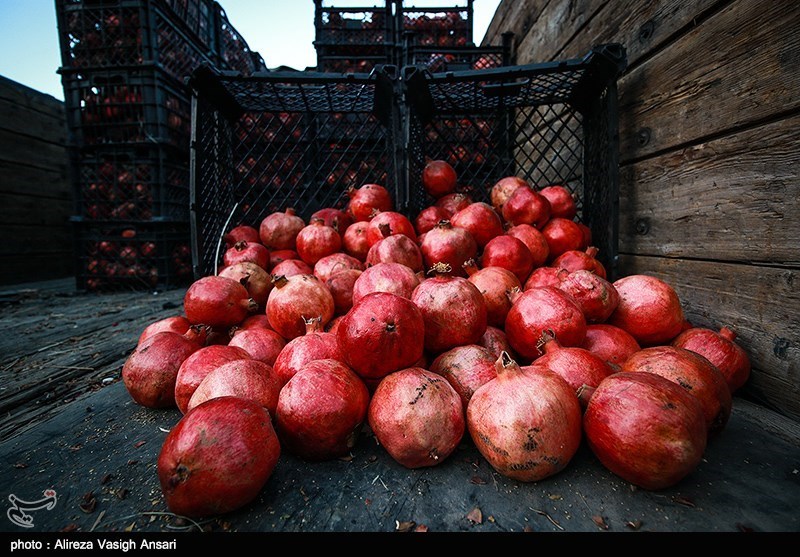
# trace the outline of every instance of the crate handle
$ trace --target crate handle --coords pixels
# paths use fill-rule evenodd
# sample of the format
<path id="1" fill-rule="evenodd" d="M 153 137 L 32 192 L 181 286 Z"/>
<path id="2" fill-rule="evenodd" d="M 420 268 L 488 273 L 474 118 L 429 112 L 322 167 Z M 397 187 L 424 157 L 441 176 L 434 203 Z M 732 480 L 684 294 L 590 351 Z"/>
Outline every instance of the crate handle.
<path id="1" fill-rule="evenodd" d="M 487 97 L 511 96 L 518 95 L 521 90 L 530 83 L 530 78 L 525 78 L 521 80 L 507 83 L 479 83 L 482 93 Z"/>

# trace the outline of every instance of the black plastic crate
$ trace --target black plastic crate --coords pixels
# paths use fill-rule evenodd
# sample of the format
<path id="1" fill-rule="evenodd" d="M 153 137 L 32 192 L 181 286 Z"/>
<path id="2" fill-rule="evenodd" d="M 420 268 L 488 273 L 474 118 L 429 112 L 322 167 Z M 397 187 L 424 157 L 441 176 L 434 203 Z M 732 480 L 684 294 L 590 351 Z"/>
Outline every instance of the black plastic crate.
<path id="1" fill-rule="evenodd" d="M 403 51 L 404 55 L 403 64 L 421 66 L 434 73 L 453 71 L 482 70 L 504 66 L 513 65 L 513 32 L 503 33 L 503 43 L 499 46 L 475 47 L 426 47 L 415 44 L 415 38 L 413 33 L 406 34 Z"/>
<path id="2" fill-rule="evenodd" d="M 292 207 L 306 220 L 318 209 L 346 205 L 348 188 L 373 182 L 385 186 L 396 199 L 399 168 L 397 145 L 393 130 L 397 129 L 397 115 L 391 95 L 397 68 L 383 67 L 370 74 L 329 74 L 313 72 L 272 72 L 246 76 L 201 67 L 192 78 L 193 108 L 192 175 L 190 197 L 194 264 L 196 276 L 212 274 L 221 255 L 220 239 L 230 226 L 246 223 L 256 227 L 271 212 Z"/>
<path id="3" fill-rule="evenodd" d="M 185 20 L 159 0 L 56 0 L 62 63 L 62 69 L 67 71 L 112 68 L 124 68 L 156 64 L 179 82 L 189 76 L 194 68 L 203 63 L 220 64 L 216 35 L 216 17 L 203 23 L 204 40 L 191 32 L 185 25 Z M 211 29 L 206 33 L 205 28 L 211 24 Z"/>
<path id="4" fill-rule="evenodd" d="M 410 33 L 414 34 L 414 42 L 421 47 L 463 47 L 474 46 L 473 37 L 474 14 L 473 9 L 473 0 L 459 0 L 440 6 L 431 6 L 431 3 L 396 0 L 395 15 L 398 21 L 396 27 L 400 36 Z"/>
<path id="5" fill-rule="evenodd" d="M 606 45 L 594 49 L 582 59 L 484 70 L 434 74 L 418 67 L 404 67 L 403 75 L 410 107 L 405 133 L 408 138 L 407 194 L 403 208 L 412 216 L 431 202 L 422 188 L 421 173 L 429 159 L 443 159 L 453 165 L 459 177 L 459 185 L 476 201 L 490 201 L 490 189 L 501 178 L 512 175 L 522 177 L 538 189 L 553 184 L 565 185 L 576 197 L 579 219 L 591 228 L 594 244 L 600 249 L 599 258 L 613 275 L 616 264 L 618 225 L 618 148 L 616 79 L 626 66 L 625 50 L 619 45 Z"/>
<path id="6" fill-rule="evenodd" d="M 218 36 L 219 58 L 216 65 L 221 68 L 246 74 L 267 70 L 263 60 L 256 52 L 251 50 L 245 40 L 231 24 L 221 6 L 215 2 L 216 14 L 216 24 Z"/>
<path id="7" fill-rule="evenodd" d="M 78 220 L 75 224 L 76 282 L 79 290 L 94 291 L 162 289 L 187 285 L 192 281 L 190 238 L 189 226 L 185 223 L 118 223 L 83 221 Z"/>
<path id="8" fill-rule="evenodd" d="M 371 6 L 367 5 L 355 6 L 350 3 L 337 2 L 333 0 L 315 0 L 315 39 L 314 43 L 318 50 L 325 46 L 329 54 L 383 54 L 383 47 L 393 45 L 395 41 L 394 20 L 391 1 L 379 2 Z"/>
<path id="9" fill-rule="evenodd" d="M 89 220 L 142 221 L 174 221 L 189 222 L 189 157 L 176 155 L 172 150 L 160 147 L 141 146 L 88 149 L 74 153 L 77 172 L 75 187 L 76 215 Z"/>
<path id="10" fill-rule="evenodd" d="M 322 72 L 339 73 L 369 73 L 377 67 L 383 65 L 387 64 L 388 58 L 382 55 L 370 56 L 363 55 L 353 56 L 342 55 L 338 56 L 317 55 L 317 69 Z"/>
<path id="11" fill-rule="evenodd" d="M 165 0 L 170 8 L 178 17 L 194 34 L 199 39 L 202 44 L 214 49 L 216 44 L 215 11 L 215 3 L 211 0 Z"/>
<path id="12" fill-rule="evenodd" d="M 189 94 L 185 87 L 171 79 L 158 66 L 142 66 L 134 69 L 115 69 L 80 72 L 62 72 L 62 81 L 64 86 L 66 115 L 73 142 L 76 147 L 130 144 L 166 144 L 187 152 L 191 130 L 191 118 Z"/>

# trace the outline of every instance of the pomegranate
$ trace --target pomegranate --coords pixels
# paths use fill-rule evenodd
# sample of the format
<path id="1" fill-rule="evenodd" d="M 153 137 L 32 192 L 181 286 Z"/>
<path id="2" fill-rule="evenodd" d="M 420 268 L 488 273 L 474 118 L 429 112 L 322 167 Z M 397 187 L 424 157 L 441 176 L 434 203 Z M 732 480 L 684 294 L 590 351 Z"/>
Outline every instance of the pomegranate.
<path id="1" fill-rule="evenodd" d="M 264 314 L 255 314 L 249 316 L 243 320 L 241 324 L 237 326 L 236 330 L 247 330 L 255 328 L 262 328 L 272 330 L 267 316 Z"/>
<path id="2" fill-rule="evenodd" d="M 144 328 L 138 340 L 137 345 L 141 345 L 143 341 L 157 333 L 162 332 L 173 332 L 182 335 L 186 333 L 192 325 L 184 316 L 178 316 L 173 316 L 161 319 L 151 323 Z"/>
<path id="3" fill-rule="evenodd" d="M 269 295 L 266 307 L 266 313 L 272 328 L 287 340 L 291 340 L 305 333 L 306 325 L 304 318 L 319 317 L 323 327 L 334 315 L 334 303 L 332 295 L 326 286 L 316 277 L 312 275 L 302 274 L 289 277 L 277 276 L 274 280 L 275 286 Z"/>
<path id="4" fill-rule="evenodd" d="M 579 448 L 581 440 L 581 409 L 573 389 L 558 375 L 539 366 L 523 369 L 504 352 L 496 363 L 497 378 L 476 389 L 467 408 L 467 424 L 470 435 L 479 451 L 495 470 L 505 476 L 524 482 L 538 481 L 553 475 L 565 468 Z"/>
<path id="5" fill-rule="evenodd" d="M 399 263 L 379 263 L 371 267 L 368 267 L 356 280 L 353 287 L 353 304 L 357 303 L 361 298 L 370 293 L 377 292 L 387 292 L 399 295 L 410 299 L 413 292 L 419 283 L 419 279 L 412 269 Z"/>
<path id="6" fill-rule="evenodd" d="M 305 223 L 301 217 L 297 216 L 294 208 L 287 208 L 284 213 L 275 212 L 270 214 L 262 220 L 260 225 L 259 234 L 262 244 L 271 251 L 274 250 L 294 250 L 296 245 L 296 235 L 305 227 Z"/>
<path id="7" fill-rule="evenodd" d="M 613 285 L 604 279 L 590 271 L 584 269 L 560 275 L 561 282 L 558 288 L 570 295 L 580 308 L 589 323 L 597 323 L 606 321 L 619 304 L 619 295 Z"/>
<path id="8" fill-rule="evenodd" d="M 322 359 L 333 359 L 344 361 L 338 346 L 337 337 L 329 332 L 324 332 L 323 327 L 319 318 L 306 319 L 306 333 L 288 342 L 276 359 L 273 368 L 275 375 L 284 386 L 303 366 L 312 361 Z"/>
<path id="9" fill-rule="evenodd" d="M 342 239 L 338 232 L 330 226 L 325 225 L 323 219 L 313 219 L 310 224 L 302 229 L 296 236 L 296 250 L 301 259 L 308 264 L 313 266 L 322 258 L 338 252 L 342 246 Z"/>
<path id="10" fill-rule="evenodd" d="M 336 230 L 342 237 L 346 230 L 353 222 L 352 218 L 346 211 L 335 208 L 324 208 L 317 211 L 311 215 L 310 220 L 317 218 L 322 219 L 325 225 L 330 226 Z"/>
<path id="11" fill-rule="evenodd" d="M 325 283 L 331 293 L 334 301 L 334 316 L 340 316 L 345 314 L 353 307 L 353 294 L 354 286 L 356 281 L 362 273 L 362 270 L 352 269 L 348 269 L 334 273 Z"/>
<path id="12" fill-rule="evenodd" d="M 271 329 L 261 328 L 251 328 L 247 329 L 237 329 L 233 334 L 227 346 L 241 348 L 248 354 L 250 358 L 263 362 L 271 366 L 274 365 L 275 359 L 285 346 L 286 342 L 280 335 Z"/>
<path id="13" fill-rule="evenodd" d="M 433 198 L 438 199 L 446 195 L 454 192 L 457 184 L 457 175 L 455 170 L 448 162 L 441 160 L 432 160 L 427 163 L 424 168 L 422 174 L 422 181 L 423 189 Z"/>
<path id="14" fill-rule="evenodd" d="M 270 252 L 270 256 L 269 269 L 274 269 L 275 266 L 284 261 L 289 259 L 300 260 L 299 256 L 295 250 L 275 250 Z"/>
<path id="15" fill-rule="evenodd" d="M 370 220 L 367 227 L 367 243 L 371 247 L 383 238 L 393 235 L 401 234 L 406 236 L 416 243 L 417 236 L 413 225 L 408 218 L 400 213 L 389 211 L 382 211 L 375 214 Z"/>
<path id="16" fill-rule="evenodd" d="M 529 187 L 517 188 L 506 201 L 502 208 L 502 215 L 505 221 L 514 226 L 521 224 L 527 224 L 535 227 L 541 229 L 550 218 L 550 205 L 548 200 L 539 193 Z"/>
<path id="17" fill-rule="evenodd" d="M 187 319 L 193 324 L 201 324 L 217 328 L 228 328 L 241 322 L 248 314 L 258 310 L 258 304 L 250 295 L 245 287 L 237 281 L 230 278 L 218 276 L 207 276 L 199 279 L 190 285 L 184 296 L 184 309 Z"/>
<path id="18" fill-rule="evenodd" d="M 440 221 L 450 219 L 451 214 L 441 207 L 433 206 L 428 206 L 420 211 L 414 221 L 415 229 L 418 235 L 422 234 L 430 230 L 437 225 Z"/>
<path id="19" fill-rule="evenodd" d="M 258 230 L 248 225 L 238 225 L 230 230 L 228 233 L 222 236 L 227 248 L 233 247 L 237 242 L 244 241 L 250 243 L 260 243 L 261 241 Z"/>
<path id="20" fill-rule="evenodd" d="M 671 346 L 658 346 L 642 349 L 629 357 L 621 366 L 622 372 L 647 372 L 662 376 L 676 383 L 698 398 L 702 407 L 709 435 L 716 435 L 723 430 L 728 421 L 732 407 L 731 394 L 724 377 L 714 364 L 698 354 L 688 350 Z"/>
<path id="21" fill-rule="evenodd" d="M 482 294 L 487 310 L 487 324 L 503 328 L 506 316 L 511 307 L 511 302 L 508 296 L 512 289 L 521 287 L 520 282 L 516 275 L 509 270 L 498 266 L 489 266 L 479 270 L 475 264 L 474 260 L 469 260 L 463 265 L 468 274 L 468 279 Z"/>
<path id="22" fill-rule="evenodd" d="M 672 341 L 672 345 L 692 351 L 704 357 L 717 367 L 724 377 L 732 394 L 744 385 L 750 376 L 751 366 L 748 355 L 739 345 L 735 343 L 736 333 L 728 327 L 722 327 L 718 333 L 707 328 L 696 327 L 687 329 Z"/>
<path id="23" fill-rule="evenodd" d="M 523 288 L 526 291 L 536 287 L 550 286 L 560 288 L 563 276 L 568 272 L 551 267 L 540 267 L 535 269 L 534 269 L 525 282 Z"/>
<path id="24" fill-rule="evenodd" d="M 584 430 L 588 445 L 603 465 L 621 478 L 647 490 L 660 490 L 676 484 L 693 471 L 701 461 L 707 442 L 706 426 L 701 403 L 679 385 L 663 377 L 649 373 L 615 373 L 604 380 L 596 389 L 590 399 L 583 419 Z"/>
<path id="25" fill-rule="evenodd" d="M 157 461 L 157 470 L 161 488 L 170 511 L 182 516 L 197 517 L 212 516 L 236 510 L 256 498 L 271 475 L 279 459 L 280 445 L 272 425 L 269 413 L 259 403 L 237 397 L 221 397 L 209 401 L 195 408 L 180 420 L 166 437 Z"/>
<path id="26" fill-rule="evenodd" d="M 520 240 L 514 237 L 507 235 L 502 235 L 494 238 L 485 245 L 481 260 L 481 264 L 484 268 L 489 267 L 500 267 L 511 271 L 518 279 L 520 283 L 524 283 L 530 274 L 533 268 L 533 262 L 531 254 L 526 245 Z"/>
<path id="27" fill-rule="evenodd" d="M 274 417 L 278 402 L 278 396 L 282 386 L 274 376 L 273 369 L 270 365 L 256 360 L 248 359 L 228 362 L 210 371 L 197 387 L 188 402 L 186 411 L 190 411 L 195 407 L 209 400 L 225 396 L 234 396 L 256 401 L 269 411 L 270 415 Z"/>
<path id="28" fill-rule="evenodd" d="M 581 230 L 583 237 L 583 239 L 579 248 L 585 250 L 591 245 L 592 241 L 592 233 L 591 228 L 582 222 L 577 223 Z"/>
<path id="29" fill-rule="evenodd" d="M 466 194 L 457 192 L 455 192 L 443 196 L 435 202 L 435 206 L 445 211 L 449 220 L 453 215 L 473 202 L 472 198 Z"/>
<path id="30" fill-rule="evenodd" d="M 555 260 L 564 253 L 573 250 L 580 250 L 584 238 L 583 233 L 577 223 L 571 220 L 556 217 L 549 220 L 541 230 L 546 239 L 549 249 L 549 259 L 551 262 Z"/>
<path id="31" fill-rule="evenodd" d="M 173 398 L 181 413 L 187 413 L 188 403 L 193 393 L 205 377 L 214 369 L 229 362 L 242 359 L 250 359 L 250 355 L 243 348 L 224 345 L 210 345 L 199 349 L 186 358 L 179 367 L 173 387 Z"/>
<path id="32" fill-rule="evenodd" d="M 251 262 L 266 270 L 268 268 L 270 255 L 268 249 L 259 243 L 245 241 L 241 240 L 225 251 L 223 255 L 223 263 L 226 267 L 241 262 Z"/>
<path id="33" fill-rule="evenodd" d="M 629 275 L 614 282 L 613 285 L 619 294 L 620 300 L 616 309 L 609 318 L 608 323 L 624 329 L 634 337 L 640 345 L 655 345 L 668 343 L 682 331 L 684 319 L 684 313 L 678 296 L 671 286 L 658 278 L 647 275 Z"/>
<path id="34" fill-rule="evenodd" d="M 551 331 L 546 331 L 542 335 L 537 347 L 543 355 L 535 361 L 535 365 L 544 366 L 563 378 L 576 393 L 584 385 L 595 388 L 608 376 L 615 371 L 608 363 L 585 349 L 578 347 L 562 347 Z"/>
<path id="35" fill-rule="evenodd" d="M 218 274 L 220 276 L 232 279 L 243 285 L 252 299 L 257 303 L 258 309 L 262 310 L 265 306 L 269 293 L 273 287 L 271 275 L 264 268 L 253 262 L 239 262 L 224 268 Z"/>
<path id="36" fill-rule="evenodd" d="M 461 399 L 464 411 L 466 411 L 468 403 L 475 391 L 484 384 L 497 377 L 495 368 L 496 356 L 486 348 L 476 345 L 466 345 L 453 348 L 437 356 L 431 364 L 429 370 L 442 376 L 448 381 L 458 394 Z"/>
<path id="37" fill-rule="evenodd" d="M 503 224 L 499 216 L 489 204 L 481 202 L 477 202 L 471 204 L 457 212 L 450 218 L 452 226 L 468 230 L 480 248 L 486 246 L 491 240 L 504 234 Z"/>
<path id="38" fill-rule="evenodd" d="M 490 192 L 490 196 L 491 204 L 498 213 L 502 214 L 503 207 L 506 202 L 517 189 L 524 187 L 530 188 L 530 185 L 523 179 L 513 176 L 509 176 L 503 178 L 494 184 Z"/>
<path id="39" fill-rule="evenodd" d="M 337 252 L 322 258 L 314 265 L 313 274 L 325 284 L 331 276 L 340 271 L 347 270 L 364 270 L 364 263 L 356 258 L 341 252 Z"/>
<path id="40" fill-rule="evenodd" d="M 450 384 L 441 376 L 421 368 L 413 367 L 395 372 L 383 378 L 373 393 L 368 410 L 368 422 L 377 439 L 395 461 L 408 468 L 418 468 L 440 464 L 455 450 L 462 438 L 465 430 L 464 412 L 460 397 Z"/>
<path id="41" fill-rule="evenodd" d="M 605 268 L 601 262 L 596 259 L 596 256 L 599 251 L 597 247 L 591 246 L 584 251 L 576 250 L 571 250 L 563 253 L 551 262 L 551 266 L 560 269 L 565 269 L 571 272 L 581 270 L 591 271 L 598 276 L 604 279 L 607 277 Z"/>
<path id="42" fill-rule="evenodd" d="M 357 189 L 351 189 L 347 192 L 350 198 L 347 205 L 347 211 L 354 221 L 369 221 L 375 211 L 391 211 L 392 207 L 392 201 L 389 192 L 382 186 L 375 184 L 366 184 Z"/>
<path id="43" fill-rule="evenodd" d="M 340 315 L 335 317 L 325 326 L 324 331 L 335 335 L 338 329 L 339 325 L 343 319 L 344 315 Z"/>
<path id="44" fill-rule="evenodd" d="M 337 330 L 337 338 L 339 350 L 345 362 L 361 377 L 374 379 L 382 377 L 390 373 L 413 365 L 422 356 L 425 337 L 423 316 L 420 310 L 407 298 L 392 293 L 377 292 L 366 295 L 359 300 L 345 317 Z"/>
<path id="45" fill-rule="evenodd" d="M 439 353 L 459 345 L 476 344 L 485 332 L 487 325 L 487 309 L 482 294 L 474 284 L 463 278 L 439 274 L 436 276 L 422 281 L 412 294 L 411 299 L 422 312 L 424 323 L 425 350 L 435 353 Z M 436 271 L 443 267 L 435 266 Z"/>
<path id="46" fill-rule="evenodd" d="M 551 218 L 557 217 L 573 220 L 577 213 L 577 208 L 574 196 L 565 186 L 559 184 L 555 184 L 543 188 L 538 192 L 543 196 L 548 199 L 551 209 Z"/>
<path id="47" fill-rule="evenodd" d="M 205 329 L 198 327 L 192 327 L 184 335 L 167 331 L 156 333 L 143 341 L 128 357 L 122 368 L 122 378 L 126 388 L 133 399 L 137 404 L 150 408 L 162 408 L 175 406 L 175 384 L 181 364 L 200 348 Z"/>
<path id="48" fill-rule="evenodd" d="M 297 372 L 280 391 L 276 416 L 276 426 L 279 438 L 286 450 L 302 458 L 315 461 L 332 459 L 347 455 L 355 445 L 367 412 L 369 401 L 369 392 L 361 379 L 349 368 L 338 360 L 324 359 L 310 362 Z"/>
<path id="49" fill-rule="evenodd" d="M 272 276 L 277 277 L 279 276 L 290 277 L 298 275 L 309 275 L 313 274 L 313 268 L 307 263 L 299 259 L 287 259 L 275 265 L 275 266 L 272 270 Z"/>
<path id="50" fill-rule="evenodd" d="M 500 328 L 491 326 L 487 326 L 486 331 L 477 344 L 489 350 L 494 355 L 495 359 L 499 358 L 503 351 L 507 352 L 512 359 L 517 359 L 516 353 L 511 346 L 504 331 Z"/>
<path id="51" fill-rule="evenodd" d="M 346 229 L 342 238 L 343 248 L 346 253 L 364 262 L 371 246 L 370 246 L 367 240 L 367 236 L 368 222 L 355 222 Z"/>
<path id="52" fill-rule="evenodd" d="M 521 292 L 511 292 L 512 306 L 506 318 L 505 331 L 511 345 L 523 358 L 536 359 L 539 355 L 536 345 L 544 331 L 552 330 L 563 346 L 578 346 L 583 342 L 586 331 L 586 323 L 584 315 L 573 299 L 568 295 L 554 287 L 540 287 Z"/>
<path id="53" fill-rule="evenodd" d="M 462 266 L 467 260 L 476 258 L 478 248 L 477 244 L 469 231 L 465 229 L 455 227 L 448 221 L 442 221 L 433 229 L 427 232 L 420 246 L 426 268 L 430 268 L 437 263 L 443 263 L 450 266 L 450 272 L 456 276 L 466 276 Z"/>
<path id="54" fill-rule="evenodd" d="M 604 324 L 589 324 L 587 328 L 585 340 L 581 346 L 611 364 L 621 365 L 629 356 L 641 349 L 636 339 L 624 330 L 612 325 Z"/>
<path id="55" fill-rule="evenodd" d="M 519 224 L 508 229 L 506 234 L 522 241 L 530 251 L 533 263 L 533 269 L 537 269 L 546 263 L 549 257 L 549 247 L 546 239 L 540 230 L 528 224 Z"/>
<path id="56" fill-rule="evenodd" d="M 407 266 L 415 272 L 419 272 L 423 270 L 423 261 L 422 254 L 418 245 L 406 235 L 396 234 L 384 238 L 375 243 L 370 249 L 367 255 L 366 262 L 368 266 L 373 266 L 379 263 L 398 263 Z"/>

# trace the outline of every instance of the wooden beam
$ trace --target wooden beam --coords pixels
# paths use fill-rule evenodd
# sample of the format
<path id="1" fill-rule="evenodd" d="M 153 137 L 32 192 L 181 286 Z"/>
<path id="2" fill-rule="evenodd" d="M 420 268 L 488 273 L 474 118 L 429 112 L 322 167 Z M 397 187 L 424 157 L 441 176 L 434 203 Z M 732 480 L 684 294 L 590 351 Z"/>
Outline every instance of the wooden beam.
<path id="1" fill-rule="evenodd" d="M 43 115 L 49 116 L 55 118 L 63 118 L 64 110 L 64 103 L 56 98 L 28 87 L 19 83 L 4 77 L 0 75 L 0 100 L 4 100 L 8 101 L 12 104 L 39 112 Z"/>
<path id="2" fill-rule="evenodd" d="M 29 195 L 39 197 L 47 197 L 55 199 L 71 200 L 73 196 L 72 186 L 69 181 L 69 176 L 66 153 L 62 159 L 56 159 L 45 162 L 49 167 L 37 167 L 28 165 L 25 161 L 9 161 L 0 159 L 0 174 L 3 178 L 0 182 L 0 193 Z"/>
<path id="3" fill-rule="evenodd" d="M 67 129 L 64 111 L 57 115 L 43 113 L 28 106 L 18 104 L 11 100 L 0 98 L 0 129 L 17 134 L 25 138 L 29 138 L 62 145 L 67 144 Z"/>
<path id="4" fill-rule="evenodd" d="M 541 20 L 540 16 L 550 0 L 503 0 L 499 6 L 484 38 L 483 45 L 502 45 L 502 34 L 509 31 L 514 33 L 516 43 L 519 44 L 529 32 L 536 28 Z M 529 62 L 517 61 L 521 64 Z"/>

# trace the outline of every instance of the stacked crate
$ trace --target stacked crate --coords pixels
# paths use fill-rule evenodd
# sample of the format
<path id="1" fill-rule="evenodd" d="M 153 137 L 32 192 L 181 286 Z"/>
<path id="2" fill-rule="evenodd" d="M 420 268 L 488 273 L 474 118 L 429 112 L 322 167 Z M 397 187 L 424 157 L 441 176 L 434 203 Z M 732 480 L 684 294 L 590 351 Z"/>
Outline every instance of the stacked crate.
<path id="1" fill-rule="evenodd" d="M 61 70 L 67 121 L 70 133 L 75 199 L 75 242 L 77 287 L 91 291 L 127 288 L 161 288 L 185 284 L 191 277 L 189 214 L 189 146 L 191 131 L 191 100 L 184 80 L 202 63 L 248 74 L 266 69 L 263 62 L 234 29 L 219 5 L 211 0 L 56 0 L 62 63 Z"/>

